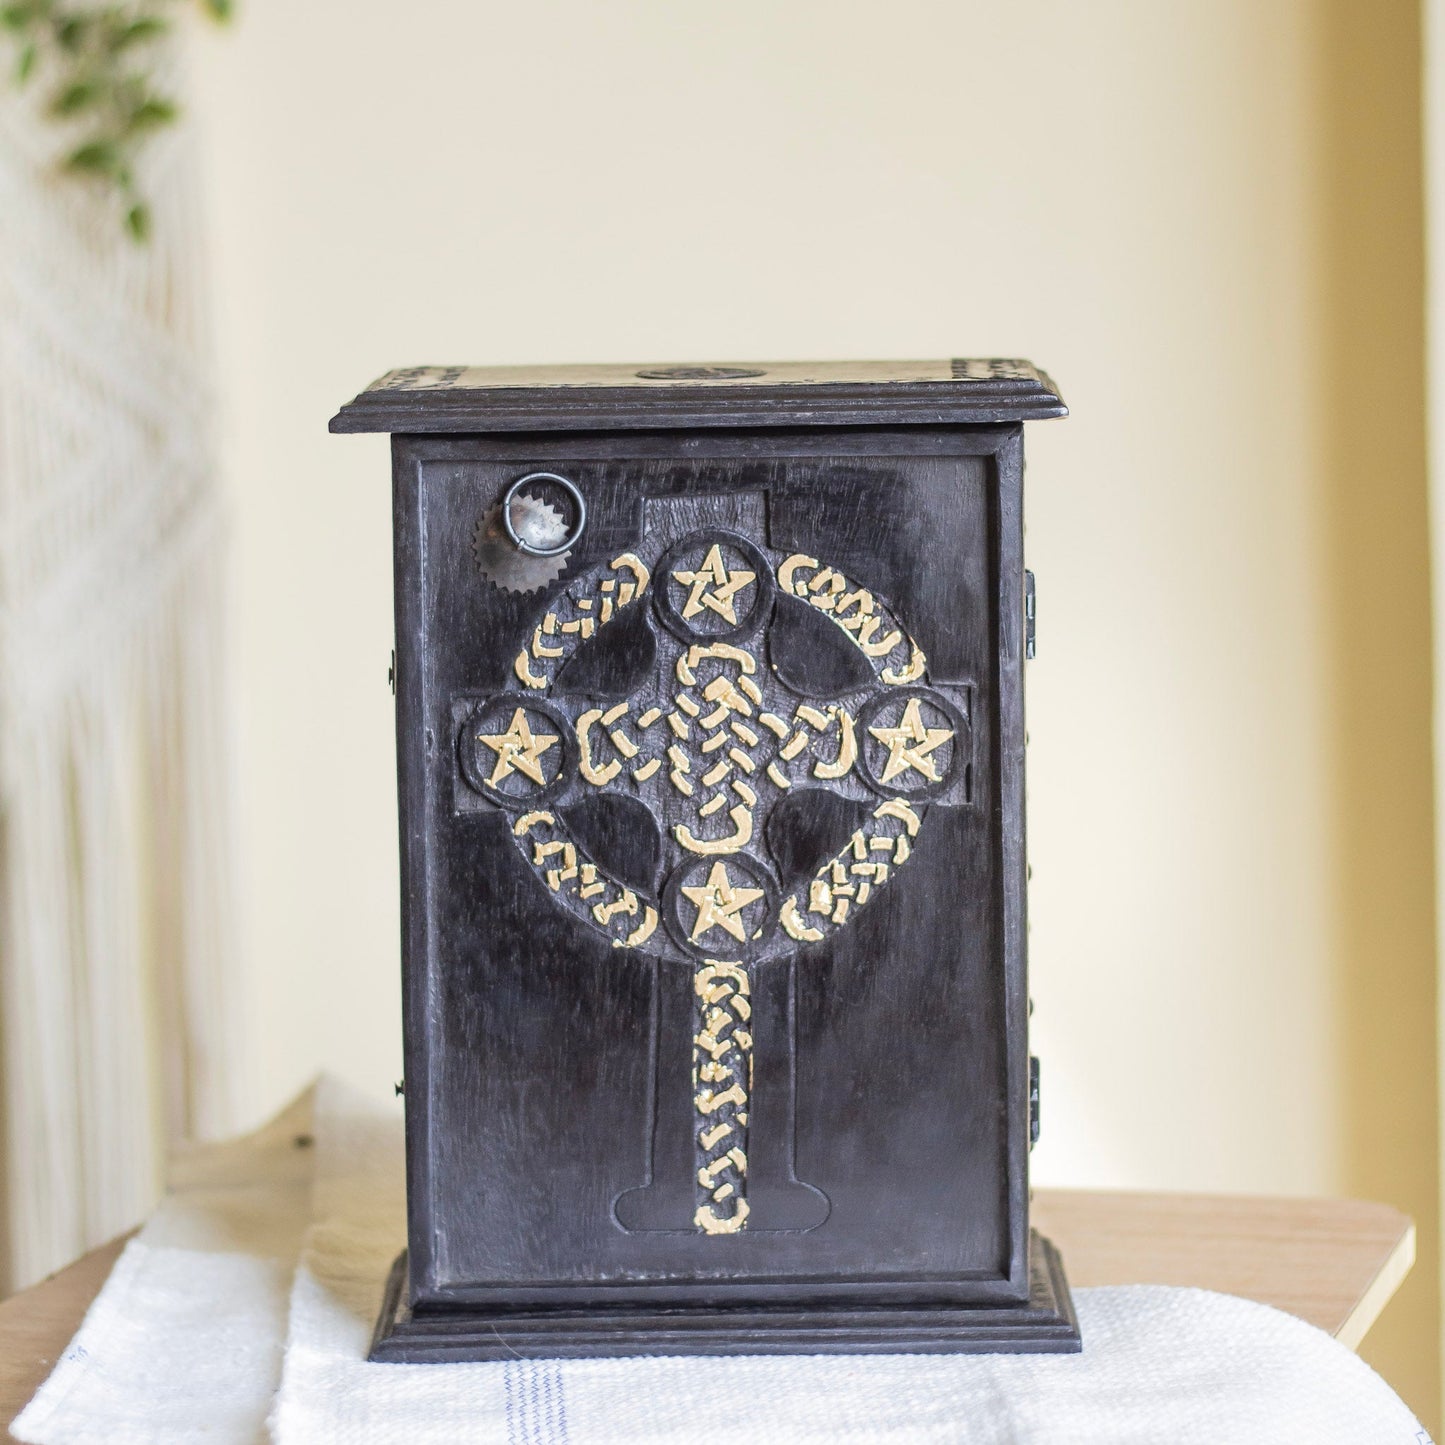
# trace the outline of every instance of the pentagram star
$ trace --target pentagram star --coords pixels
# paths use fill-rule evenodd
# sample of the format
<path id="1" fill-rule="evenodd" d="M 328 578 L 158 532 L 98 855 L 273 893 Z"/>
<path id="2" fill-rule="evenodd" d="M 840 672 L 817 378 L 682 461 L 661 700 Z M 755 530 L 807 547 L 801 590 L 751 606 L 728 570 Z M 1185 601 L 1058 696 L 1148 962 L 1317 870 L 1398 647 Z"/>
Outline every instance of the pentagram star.
<path id="1" fill-rule="evenodd" d="M 900 723 L 894 727 L 870 726 L 868 732 L 890 751 L 880 782 L 885 784 L 902 773 L 913 769 L 935 784 L 941 780 L 935 765 L 927 755 L 954 736 L 953 730 L 946 728 L 926 728 L 922 721 L 919 698 L 913 696 L 906 704 Z"/>
<path id="2" fill-rule="evenodd" d="M 723 863 L 719 861 L 714 864 L 705 884 L 691 887 L 683 886 L 680 891 L 699 909 L 690 937 L 690 942 L 697 942 L 715 926 L 720 926 L 740 942 L 746 942 L 745 926 L 740 915 L 742 909 L 764 896 L 764 889 L 734 886 Z"/>
<path id="3" fill-rule="evenodd" d="M 755 572 L 743 569 L 729 571 L 725 565 L 718 544 L 713 544 L 701 565 L 696 571 L 677 570 L 672 573 L 673 579 L 692 590 L 682 610 L 682 617 L 690 620 L 706 608 L 715 612 L 730 624 L 736 625 L 738 620 L 734 600 L 737 593 L 755 582 Z"/>
<path id="4" fill-rule="evenodd" d="M 498 754 L 496 763 L 487 785 L 494 787 L 515 770 L 540 785 L 547 783 L 538 759 L 559 741 L 558 735 L 533 734 L 523 709 L 516 708 L 507 733 L 491 735 L 478 734 L 478 740 Z"/>

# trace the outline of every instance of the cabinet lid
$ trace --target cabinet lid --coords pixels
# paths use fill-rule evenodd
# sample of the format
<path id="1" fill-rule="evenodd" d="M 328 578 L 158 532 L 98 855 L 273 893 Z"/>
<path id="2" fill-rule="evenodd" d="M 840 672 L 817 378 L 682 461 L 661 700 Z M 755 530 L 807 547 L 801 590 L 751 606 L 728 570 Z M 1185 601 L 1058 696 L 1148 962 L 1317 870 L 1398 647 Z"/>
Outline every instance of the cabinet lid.
<path id="1" fill-rule="evenodd" d="M 330 421 L 331 432 L 446 433 L 718 427 L 998 424 L 1066 415 L 1068 411 L 1050 377 L 1027 361 L 1011 359 L 949 359 L 928 361 L 738 363 L 492 367 L 412 367 L 389 371 L 347 404 Z"/>

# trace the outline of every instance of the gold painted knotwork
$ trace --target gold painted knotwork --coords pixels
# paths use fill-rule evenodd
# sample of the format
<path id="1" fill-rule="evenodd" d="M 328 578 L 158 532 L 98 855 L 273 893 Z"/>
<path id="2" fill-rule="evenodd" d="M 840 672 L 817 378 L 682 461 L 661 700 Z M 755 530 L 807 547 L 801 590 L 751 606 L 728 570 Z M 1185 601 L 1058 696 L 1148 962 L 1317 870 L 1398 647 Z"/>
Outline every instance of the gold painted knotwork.
<path id="1" fill-rule="evenodd" d="M 608 935 L 613 947 L 639 948 L 655 933 L 659 919 L 657 909 L 630 889 L 600 871 L 596 864 L 584 857 L 551 811 L 537 810 L 523 814 L 513 825 L 513 834 L 525 846 L 530 843 L 530 862 L 539 870 L 550 893 L 566 898 L 576 898 L 578 907 L 589 912 L 597 926 Z"/>
<path id="2" fill-rule="evenodd" d="M 921 648 L 915 643 L 911 643 L 909 657 L 906 663 L 884 669 L 880 674 L 881 679 L 890 685 L 901 686 L 918 682 L 926 676 L 926 658 Z"/>
<path id="3" fill-rule="evenodd" d="M 643 921 L 619 943 L 616 939 L 612 942 L 614 947 L 623 946 L 631 948 L 639 947 L 650 938 L 657 926 L 658 916 L 656 909 L 649 903 L 644 909 Z"/>
<path id="4" fill-rule="evenodd" d="M 820 759 L 814 762 L 813 775 L 817 779 L 828 780 L 844 777 L 852 770 L 857 760 L 857 745 L 854 718 L 842 707 L 830 709 L 831 718 L 837 725 L 839 742 L 837 755 L 831 762 Z"/>
<path id="5" fill-rule="evenodd" d="M 874 667 L 881 680 L 890 685 L 905 685 L 923 678 L 926 668 L 926 656 L 888 609 L 869 590 L 852 584 L 842 573 L 805 554 L 796 552 L 779 563 L 776 578 L 783 591 L 807 602 L 842 628 Z"/>
<path id="6" fill-rule="evenodd" d="M 577 731 L 579 755 L 579 771 L 583 779 L 594 786 L 601 787 L 612 781 L 622 770 L 622 762 L 614 758 L 600 764 L 594 751 L 599 739 L 594 733 L 594 729 L 602 730 L 604 714 L 602 709 L 591 709 L 580 714 L 577 721 Z"/>
<path id="7" fill-rule="evenodd" d="M 743 805 L 736 805 L 728 811 L 735 828 L 731 834 L 716 839 L 696 838 L 685 824 L 675 825 L 674 832 L 679 843 L 690 852 L 702 855 L 727 854 L 741 851 L 752 839 L 753 825 L 751 809 Z M 717 810 L 709 804 L 698 810 L 701 815 Z"/>
<path id="8" fill-rule="evenodd" d="M 784 901 L 780 913 L 780 920 L 786 932 L 793 938 L 801 942 L 821 941 L 825 936 L 821 930 L 808 924 L 800 914 L 796 897 L 790 896 Z"/>
<path id="9" fill-rule="evenodd" d="M 740 801 L 727 808 L 731 829 L 711 837 L 699 826 L 729 804 L 727 793 L 715 790 L 737 771 L 746 777 L 759 767 L 753 752 L 764 745 L 764 738 L 744 720 L 754 718 L 758 691 L 751 679 L 758 670 L 758 661 L 748 650 L 724 643 L 693 645 L 676 660 L 675 673 L 683 689 L 674 696 L 675 709 L 667 718 L 677 740 L 666 751 L 672 766 L 670 779 L 675 790 L 695 802 L 693 820 L 673 824 L 672 835 L 684 850 L 704 857 L 742 852 L 753 839 L 756 792 L 739 778 L 732 784 Z M 706 791 L 699 797 L 693 785 L 694 763 L 698 780 Z M 702 682 L 703 665 L 710 664 L 714 675 Z"/>
<path id="10" fill-rule="evenodd" d="M 806 753 L 812 761 L 811 776 L 826 781 L 844 778 L 854 771 L 858 758 L 855 718 L 849 710 L 836 704 L 820 709 L 808 704 L 799 704 L 795 711 L 793 724 L 789 724 L 773 713 L 765 713 L 759 718 L 775 735 L 779 744 L 776 757 L 766 763 L 765 774 L 780 789 L 790 789 L 794 780 L 785 766 Z M 820 741 L 833 741 L 832 756 L 828 757 L 823 747 L 815 745 Z"/>
<path id="11" fill-rule="evenodd" d="M 737 682 L 741 686 L 741 675 L 751 675 L 757 671 L 757 661 L 750 653 L 739 647 L 727 643 L 693 644 L 676 662 L 676 676 L 687 687 L 696 686 L 697 670 L 702 661 L 711 658 L 735 663 L 742 670 Z M 725 692 L 728 698 L 726 706 L 750 715 L 751 709 L 732 684 L 728 683 L 717 695 L 708 699 L 713 702 L 720 702 Z"/>
<path id="12" fill-rule="evenodd" d="M 786 933 L 799 942 L 817 942 L 825 936 L 825 927 L 844 925 L 851 910 L 865 906 L 874 891 L 884 886 L 912 854 L 912 842 L 922 822 L 917 812 L 902 800 L 892 799 L 877 806 L 871 816 L 877 831 L 856 830 L 847 846 L 820 868 L 810 882 L 805 900 L 795 893 L 785 899 L 778 915 Z"/>
<path id="13" fill-rule="evenodd" d="M 751 996 L 748 971 L 742 963 L 707 960 L 697 968 L 694 980 L 697 1015 L 693 1057 L 698 1202 L 694 1225 L 707 1234 L 731 1234 L 744 1229 L 749 1213 L 747 1197 L 747 1127 L 752 1078 Z"/>
<path id="14" fill-rule="evenodd" d="M 514 673 L 524 686 L 536 690 L 547 689 L 566 660 L 603 625 L 645 593 L 651 577 L 648 567 L 633 553 L 625 551 L 608 564 L 607 575 L 589 574 L 565 589 L 550 605 L 539 623 L 533 629 L 529 644 L 518 653 L 514 663 Z"/>

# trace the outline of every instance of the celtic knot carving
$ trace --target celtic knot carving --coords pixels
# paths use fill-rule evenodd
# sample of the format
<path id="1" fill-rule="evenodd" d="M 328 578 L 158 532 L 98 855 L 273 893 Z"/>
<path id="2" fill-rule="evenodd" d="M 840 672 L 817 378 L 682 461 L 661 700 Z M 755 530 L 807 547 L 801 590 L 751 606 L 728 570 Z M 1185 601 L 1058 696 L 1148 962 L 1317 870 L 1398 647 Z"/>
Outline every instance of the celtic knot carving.
<path id="1" fill-rule="evenodd" d="M 734 1232 L 746 1223 L 746 1136 L 751 1073 L 750 969 L 829 938 L 894 879 L 916 850 L 929 806 L 967 804 L 970 784 L 970 689 L 930 682 L 925 654 L 885 600 L 825 562 L 802 552 L 778 553 L 733 530 L 688 525 L 651 503 L 643 540 L 550 595 L 528 626 L 513 665 L 518 689 L 482 700 L 460 698 L 454 707 L 460 775 L 472 793 L 507 811 L 515 844 L 553 902 L 618 948 L 636 949 L 693 966 L 698 1010 L 694 1047 L 699 1203 L 695 1225 L 709 1233 Z M 623 879 L 587 851 L 566 819 L 569 806 L 602 794 L 640 802 L 659 830 L 662 868 L 649 887 Z M 842 843 L 804 876 L 786 876 L 770 845 L 768 822 L 787 799 L 821 788 L 848 801 L 861 821 Z M 647 677 L 618 700 L 566 688 L 569 665 L 640 609 L 655 652 Z M 829 697 L 781 664 L 774 644 L 779 628 L 800 625 L 799 614 L 826 619 L 865 665 Z"/>
<path id="2" fill-rule="evenodd" d="M 698 1002 L 698 1028 L 694 1038 L 694 1101 L 698 1114 L 698 1205 L 694 1223 L 706 1233 L 733 1233 L 743 1228 L 750 1212 L 746 1196 L 748 1100 L 752 1090 L 752 1056 L 750 982 L 746 969 L 735 963 L 707 962 L 698 968 L 693 986 Z"/>

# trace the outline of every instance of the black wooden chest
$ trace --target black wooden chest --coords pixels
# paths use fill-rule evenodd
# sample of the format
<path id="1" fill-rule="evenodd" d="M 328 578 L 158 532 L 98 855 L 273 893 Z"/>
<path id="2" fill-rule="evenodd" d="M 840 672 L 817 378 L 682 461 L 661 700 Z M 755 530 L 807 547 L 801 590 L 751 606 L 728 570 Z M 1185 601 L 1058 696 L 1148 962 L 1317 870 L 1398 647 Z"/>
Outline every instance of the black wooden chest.
<path id="1" fill-rule="evenodd" d="M 392 432 L 409 1229 L 374 1344 L 374 1358 L 415 1361 L 533 1355 L 1077 1349 L 1079 1339 L 1057 1254 L 1027 1228 L 1030 1100 L 1025 933 L 1023 665 L 1032 621 L 1022 553 L 1022 421 L 1065 414 L 1050 380 L 1024 361 L 408 370 L 389 373 L 339 412 L 332 430 Z"/>

